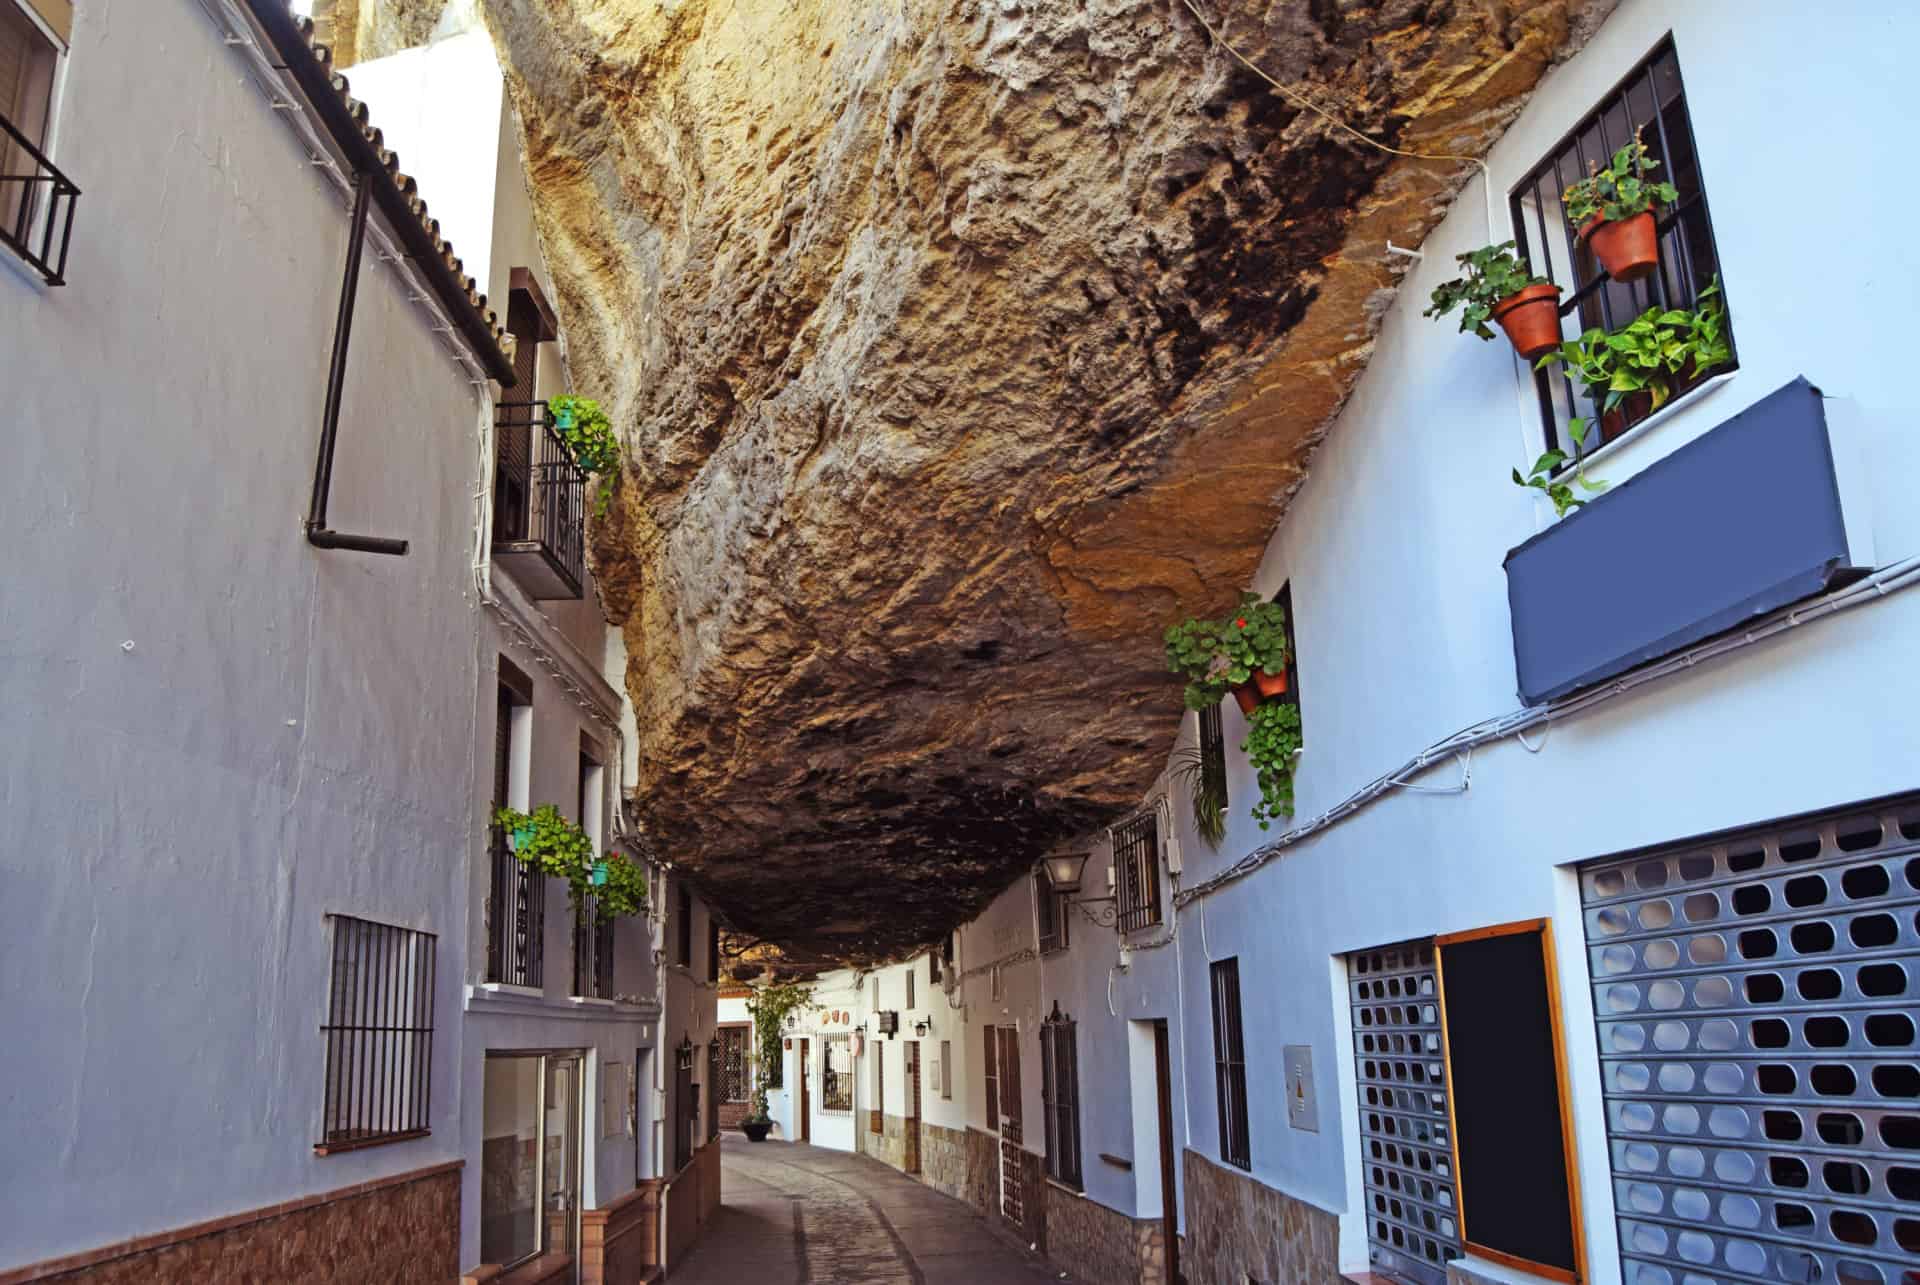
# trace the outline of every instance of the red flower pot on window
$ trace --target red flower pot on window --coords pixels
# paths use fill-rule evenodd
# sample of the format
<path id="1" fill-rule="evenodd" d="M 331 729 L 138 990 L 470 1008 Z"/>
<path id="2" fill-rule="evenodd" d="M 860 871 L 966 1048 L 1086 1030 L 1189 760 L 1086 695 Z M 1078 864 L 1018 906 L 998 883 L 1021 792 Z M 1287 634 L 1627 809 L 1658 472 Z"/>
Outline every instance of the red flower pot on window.
<path id="1" fill-rule="evenodd" d="M 1503 330 L 1516 350 L 1524 358 L 1531 360 L 1558 346 L 1562 339 L 1559 314 L 1559 287 L 1551 283 L 1539 283 L 1525 288 L 1494 305 L 1490 316 Z"/>
<path id="2" fill-rule="evenodd" d="M 1581 227 L 1579 236 L 1587 241 L 1595 256 L 1613 280 L 1624 283 L 1637 281 L 1651 274 L 1658 265 L 1658 236 L 1655 218 L 1650 210 L 1620 220 L 1608 222 L 1597 215 Z"/>
<path id="3" fill-rule="evenodd" d="M 1234 686 L 1231 690 L 1244 716 L 1250 718 L 1261 702 L 1261 695 L 1253 681 Z"/>

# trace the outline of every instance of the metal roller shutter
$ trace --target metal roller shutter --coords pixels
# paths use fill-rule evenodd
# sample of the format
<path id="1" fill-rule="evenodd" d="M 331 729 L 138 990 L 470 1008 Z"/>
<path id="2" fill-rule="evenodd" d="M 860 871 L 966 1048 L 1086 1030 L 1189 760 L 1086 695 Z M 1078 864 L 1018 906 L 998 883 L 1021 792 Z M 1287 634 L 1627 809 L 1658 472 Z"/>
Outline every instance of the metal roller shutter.
<path id="1" fill-rule="evenodd" d="M 1719 1281 L 1900 1285 L 1920 1262 L 1920 938 L 1920 795 L 1585 867 L 1581 882 L 1624 1279 L 1631 1285 L 1698 1285 Z"/>

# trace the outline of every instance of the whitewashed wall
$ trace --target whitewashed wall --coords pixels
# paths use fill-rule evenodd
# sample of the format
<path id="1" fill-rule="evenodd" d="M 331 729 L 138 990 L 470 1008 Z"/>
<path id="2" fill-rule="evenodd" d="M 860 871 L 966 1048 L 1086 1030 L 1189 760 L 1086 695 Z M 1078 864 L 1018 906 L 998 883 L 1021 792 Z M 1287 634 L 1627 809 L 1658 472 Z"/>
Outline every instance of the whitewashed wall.
<path id="1" fill-rule="evenodd" d="M 329 513 L 337 528 L 411 538 L 404 559 L 314 549 L 302 538 L 349 219 L 340 193 L 315 169 L 195 4 L 79 5 L 70 66 L 57 110 L 58 160 L 82 188 L 67 288 L 46 291 L 0 269 L 0 364 L 8 384 L 9 466 L 0 482 L 0 530 L 13 560 L 0 579 L 0 781 L 15 839 L 0 846 L 0 956 L 7 1035 L 1 1042 L 0 1268 L 328 1190 L 462 1156 L 468 1139 L 459 1043 L 479 639 L 468 571 L 478 398 L 395 276 L 369 256 L 361 284 Z M 311 1151 L 320 1127 L 329 911 L 439 934 L 431 1137 L 322 1159 Z"/>

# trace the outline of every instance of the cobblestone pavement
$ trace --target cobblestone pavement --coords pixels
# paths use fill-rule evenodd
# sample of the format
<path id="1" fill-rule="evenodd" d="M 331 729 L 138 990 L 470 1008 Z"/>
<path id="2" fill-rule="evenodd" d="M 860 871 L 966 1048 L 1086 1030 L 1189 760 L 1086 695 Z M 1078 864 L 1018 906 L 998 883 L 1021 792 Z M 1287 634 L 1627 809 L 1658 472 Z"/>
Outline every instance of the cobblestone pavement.
<path id="1" fill-rule="evenodd" d="M 723 1142 L 723 1207 L 692 1252 L 672 1273 L 672 1285 L 1055 1285 L 1073 1280 L 1001 1238 L 967 1205 L 936 1192 L 872 1159 L 804 1145 L 771 1141 L 755 1145 L 729 1130 Z"/>

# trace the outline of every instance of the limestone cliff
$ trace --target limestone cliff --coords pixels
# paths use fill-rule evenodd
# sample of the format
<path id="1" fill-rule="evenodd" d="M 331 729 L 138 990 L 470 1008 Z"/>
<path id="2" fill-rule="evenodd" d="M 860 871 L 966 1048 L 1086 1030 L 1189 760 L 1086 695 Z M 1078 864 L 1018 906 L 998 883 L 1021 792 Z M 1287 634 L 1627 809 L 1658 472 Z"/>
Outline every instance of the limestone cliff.
<path id="1" fill-rule="evenodd" d="M 1271 90 L 1211 39 L 1181 0 L 483 0 L 524 126 L 527 162 L 578 391 L 607 403 L 629 450 L 620 496 L 591 539 L 606 610 L 625 635 L 641 743 L 639 804 L 662 854 L 692 868 L 742 932 L 824 957 L 868 959 L 931 939 L 1051 845 L 1130 807 L 1162 766 L 1180 704 L 1160 661 L 1160 629 L 1186 612 L 1219 609 L 1244 585 L 1320 434 L 1369 356 L 1371 330 L 1397 279 L 1383 242 L 1417 243 L 1470 171 L 1468 165 L 1395 159 Z M 1496 137 L 1545 68 L 1581 41 L 1612 0 L 1196 0 L 1230 42 L 1292 90 L 1352 127 L 1405 151 L 1477 155 Z"/>

